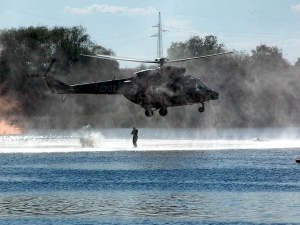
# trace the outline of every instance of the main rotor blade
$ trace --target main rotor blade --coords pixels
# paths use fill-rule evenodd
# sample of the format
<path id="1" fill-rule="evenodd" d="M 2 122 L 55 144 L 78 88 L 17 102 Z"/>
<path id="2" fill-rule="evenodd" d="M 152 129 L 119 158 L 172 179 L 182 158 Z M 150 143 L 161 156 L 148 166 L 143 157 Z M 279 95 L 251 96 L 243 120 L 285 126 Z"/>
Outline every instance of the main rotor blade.
<path id="1" fill-rule="evenodd" d="M 235 52 L 221 52 L 223 53 L 218 53 L 214 54 L 201 56 L 197 57 L 185 58 L 183 59 L 171 60 L 165 62 L 167 63 L 180 62 L 192 60 L 197 59 L 208 58 L 217 56 L 222 55 L 231 54 Z"/>
<path id="2" fill-rule="evenodd" d="M 155 64 L 159 63 L 156 61 L 140 59 L 130 58 L 125 57 L 121 57 L 105 55 L 101 55 L 99 54 L 95 55 L 91 55 L 79 54 L 82 56 L 96 58 L 112 60 L 116 60 L 129 61 L 133 62 L 150 63 L 157 63 Z"/>

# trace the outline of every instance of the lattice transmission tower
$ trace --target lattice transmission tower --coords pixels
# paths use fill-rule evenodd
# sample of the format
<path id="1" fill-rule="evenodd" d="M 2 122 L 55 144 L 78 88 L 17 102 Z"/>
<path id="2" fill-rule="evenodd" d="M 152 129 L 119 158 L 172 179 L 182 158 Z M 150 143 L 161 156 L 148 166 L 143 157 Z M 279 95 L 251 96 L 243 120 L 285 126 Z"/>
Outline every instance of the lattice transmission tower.
<path id="1" fill-rule="evenodd" d="M 168 31 L 163 29 L 162 30 L 161 16 L 161 12 L 159 12 L 159 17 L 158 24 L 152 27 L 156 27 L 158 28 L 158 32 L 150 37 L 157 37 L 157 56 L 158 58 L 162 58 L 163 56 L 163 50 L 162 33 L 166 31 Z"/>

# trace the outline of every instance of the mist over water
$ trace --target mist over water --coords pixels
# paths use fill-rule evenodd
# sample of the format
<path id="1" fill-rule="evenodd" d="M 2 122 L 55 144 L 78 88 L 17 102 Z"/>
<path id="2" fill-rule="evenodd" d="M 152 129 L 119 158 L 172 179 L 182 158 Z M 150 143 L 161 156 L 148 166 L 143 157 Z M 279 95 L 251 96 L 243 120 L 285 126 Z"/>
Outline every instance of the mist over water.
<path id="1" fill-rule="evenodd" d="M 147 151 L 184 150 L 204 150 L 251 149 L 294 148 L 300 146 L 300 129 L 296 128 L 276 129 L 203 129 L 155 129 L 139 128 L 139 133 L 138 148 L 134 149 L 132 145 L 132 138 L 130 134 L 131 129 L 100 129 L 58 130 L 35 130 L 29 131 L 21 135 L 4 135 L 0 136 L 0 144 L 1 142 L 0 152 L 4 153 L 17 152 L 66 152 L 89 151 Z M 92 140 L 93 147 L 84 148 L 80 140 L 83 136 Z"/>

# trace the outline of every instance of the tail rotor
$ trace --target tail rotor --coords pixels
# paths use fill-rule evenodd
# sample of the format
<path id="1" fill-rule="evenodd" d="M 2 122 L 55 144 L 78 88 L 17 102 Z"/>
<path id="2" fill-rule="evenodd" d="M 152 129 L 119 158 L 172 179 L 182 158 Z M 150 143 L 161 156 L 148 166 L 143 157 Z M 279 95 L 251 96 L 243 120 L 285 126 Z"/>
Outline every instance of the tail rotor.
<path id="1" fill-rule="evenodd" d="M 34 77 L 45 77 L 52 68 L 54 63 L 55 63 L 56 59 L 53 58 L 50 63 L 47 69 L 43 75 L 39 74 L 40 73 L 36 74 L 27 74 L 27 77 L 31 77 L 29 78 Z"/>
<path id="2" fill-rule="evenodd" d="M 54 62 L 55 64 L 56 59 L 53 58 L 48 68 L 44 74 L 43 77 L 47 75 L 47 73 L 52 69 Z"/>

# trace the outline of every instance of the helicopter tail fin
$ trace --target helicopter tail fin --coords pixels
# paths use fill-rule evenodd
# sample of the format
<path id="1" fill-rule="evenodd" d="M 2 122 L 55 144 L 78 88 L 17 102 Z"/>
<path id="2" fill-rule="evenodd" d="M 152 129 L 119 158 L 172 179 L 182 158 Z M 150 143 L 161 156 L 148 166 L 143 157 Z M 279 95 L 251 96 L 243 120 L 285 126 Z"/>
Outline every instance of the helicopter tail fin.
<path id="1" fill-rule="evenodd" d="M 48 75 L 43 77 L 47 83 L 48 87 L 50 88 L 53 93 L 62 94 L 67 94 L 74 93 L 75 91 L 70 85 L 63 82 L 51 76 Z"/>
<path id="2" fill-rule="evenodd" d="M 48 87 L 52 90 L 53 93 L 64 94 L 74 93 L 75 92 L 73 88 L 70 85 L 63 82 L 49 75 L 47 75 L 48 73 L 51 69 L 56 60 L 54 59 L 52 59 L 52 60 L 49 65 L 49 66 L 44 74 L 27 74 L 27 77 L 40 77 L 44 78 L 47 83 Z"/>
<path id="3" fill-rule="evenodd" d="M 75 93 L 74 88 L 68 84 L 61 81 L 49 75 L 44 76 L 40 74 L 27 74 L 27 77 L 32 78 L 37 78 L 35 77 L 44 78 L 48 86 L 51 90 L 53 93 L 62 94 L 66 94 Z"/>

